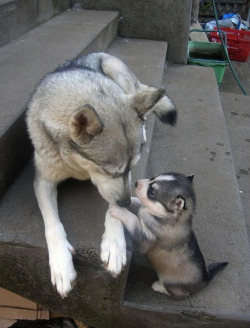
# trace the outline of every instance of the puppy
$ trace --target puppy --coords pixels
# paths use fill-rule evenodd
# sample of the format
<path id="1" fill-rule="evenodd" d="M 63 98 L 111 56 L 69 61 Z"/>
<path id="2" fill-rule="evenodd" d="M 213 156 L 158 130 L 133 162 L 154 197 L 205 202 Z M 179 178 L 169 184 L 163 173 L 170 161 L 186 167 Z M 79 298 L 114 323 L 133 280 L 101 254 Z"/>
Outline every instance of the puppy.
<path id="1" fill-rule="evenodd" d="M 112 215 L 121 220 L 133 239 L 138 245 L 141 251 L 147 254 L 147 256 L 152 266 L 158 275 L 159 281 L 154 282 L 152 286 L 154 291 L 166 294 L 170 297 L 175 298 L 184 298 L 196 292 L 206 286 L 213 277 L 229 263 L 225 262 L 214 263 L 206 267 L 205 261 L 192 228 L 192 217 L 195 206 L 195 193 L 192 185 L 193 175 L 187 176 L 177 173 L 170 172 L 162 174 L 152 179 L 145 179 L 137 181 L 135 185 L 135 192 L 138 198 L 132 198 L 132 203 L 129 209 L 112 206 L 110 210 Z"/>

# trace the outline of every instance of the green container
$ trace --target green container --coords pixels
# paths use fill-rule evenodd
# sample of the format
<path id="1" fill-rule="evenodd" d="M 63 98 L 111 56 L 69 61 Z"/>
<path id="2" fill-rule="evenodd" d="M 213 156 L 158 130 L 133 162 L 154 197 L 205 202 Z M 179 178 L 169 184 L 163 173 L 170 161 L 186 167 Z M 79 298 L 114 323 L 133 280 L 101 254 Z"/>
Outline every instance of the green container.
<path id="1" fill-rule="evenodd" d="M 224 52 L 223 47 L 220 43 L 205 42 L 195 41 L 189 41 L 188 46 L 188 51 L 187 60 L 188 64 L 201 66 L 212 67 L 214 68 L 215 75 L 216 75 L 217 82 L 219 85 L 222 81 L 227 63 L 227 58 Z"/>

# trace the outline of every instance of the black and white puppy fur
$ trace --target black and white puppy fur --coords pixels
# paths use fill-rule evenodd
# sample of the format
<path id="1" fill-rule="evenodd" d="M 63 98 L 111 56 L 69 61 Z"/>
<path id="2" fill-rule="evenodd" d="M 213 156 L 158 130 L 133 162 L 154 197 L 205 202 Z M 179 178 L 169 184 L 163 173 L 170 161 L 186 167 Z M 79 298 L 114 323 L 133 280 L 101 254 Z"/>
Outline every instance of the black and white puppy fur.
<path id="1" fill-rule="evenodd" d="M 110 209 L 112 215 L 121 220 L 133 239 L 138 245 L 141 251 L 146 254 L 152 266 L 158 275 L 159 281 L 154 282 L 152 286 L 153 290 L 157 292 L 163 293 L 173 298 L 184 298 L 196 292 L 206 286 L 213 277 L 229 263 L 227 262 L 220 262 L 211 264 L 207 267 L 196 238 L 192 228 L 192 217 L 195 207 L 195 192 L 192 184 L 193 180 L 193 175 L 185 176 L 179 173 L 170 172 L 158 175 L 157 177 L 150 179 L 145 179 L 137 181 L 135 185 L 135 191 L 137 198 L 133 196 L 131 205 L 128 209 L 119 207 L 115 205 Z"/>

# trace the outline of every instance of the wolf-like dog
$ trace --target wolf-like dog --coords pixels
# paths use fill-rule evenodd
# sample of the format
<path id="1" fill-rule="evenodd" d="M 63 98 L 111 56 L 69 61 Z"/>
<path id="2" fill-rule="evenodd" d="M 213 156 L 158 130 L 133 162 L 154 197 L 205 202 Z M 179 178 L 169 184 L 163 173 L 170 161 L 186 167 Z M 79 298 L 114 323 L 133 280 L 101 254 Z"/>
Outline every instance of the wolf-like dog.
<path id="1" fill-rule="evenodd" d="M 153 283 L 152 288 L 157 292 L 163 293 L 172 298 L 180 299 L 189 296 L 205 287 L 216 274 L 226 266 L 229 262 L 221 262 L 210 264 L 207 268 L 196 238 L 192 228 L 192 217 L 195 206 L 195 193 L 192 185 L 193 175 L 185 176 L 179 173 L 170 172 L 158 175 L 156 178 L 139 180 L 136 184 L 135 192 L 138 198 L 132 198 L 132 203 L 129 209 L 130 210 L 113 205 L 109 210 L 112 215 L 120 219 L 139 247 L 141 251 L 147 254 L 148 258 L 158 275 L 159 280 Z"/>
<path id="2" fill-rule="evenodd" d="M 177 118 L 177 112 L 171 100 L 167 97 L 164 89 L 158 89 L 142 84 L 121 60 L 105 53 L 93 53 L 75 60 L 67 62 L 52 73 L 46 75 L 37 88 L 28 106 L 27 119 L 28 131 L 35 150 L 34 157 L 36 172 L 34 184 L 35 193 L 45 223 L 45 235 L 48 249 L 52 283 L 62 297 L 66 297 L 72 288 L 72 284 L 76 277 L 76 273 L 72 261 L 72 256 L 75 252 L 73 246 L 69 243 L 63 226 L 59 217 L 57 203 L 57 183 L 71 177 L 82 180 L 91 179 L 105 200 L 111 205 L 128 206 L 130 202 L 130 170 L 140 159 L 142 146 L 146 140 L 144 127 L 146 115 L 154 112 L 162 122 L 174 125 Z M 101 246 L 101 258 L 110 272 L 114 275 L 119 274 L 126 263 L 126 245 L 122 223 L 107 212 L 105 222 L 105 230 Z"/>

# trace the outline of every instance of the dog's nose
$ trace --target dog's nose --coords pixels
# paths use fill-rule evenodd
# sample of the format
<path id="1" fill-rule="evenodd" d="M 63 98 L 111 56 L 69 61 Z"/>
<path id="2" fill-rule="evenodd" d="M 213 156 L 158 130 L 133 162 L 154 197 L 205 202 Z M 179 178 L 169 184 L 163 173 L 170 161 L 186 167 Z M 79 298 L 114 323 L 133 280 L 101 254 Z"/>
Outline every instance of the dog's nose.
<path id="1" fill-rule="evenodd" d="M 135 187 L 136 189 L 138 185 L 138 181 L 136 181 L 135 183 Z"/>
<path id="2" fill-rule="evenodd" d="M 117 201 L 117 205 L 121 207 L 128 207 L 130 205 L 131 201 L 131 199 L 129 198 L 127 199 L 122 199 Z"/>

